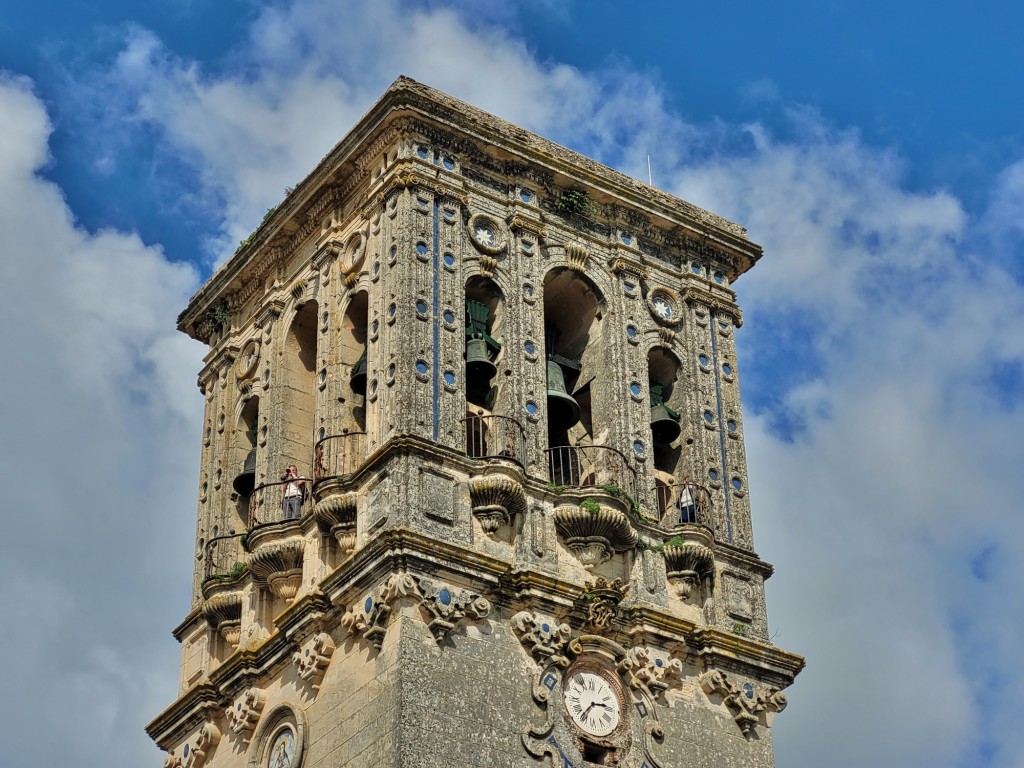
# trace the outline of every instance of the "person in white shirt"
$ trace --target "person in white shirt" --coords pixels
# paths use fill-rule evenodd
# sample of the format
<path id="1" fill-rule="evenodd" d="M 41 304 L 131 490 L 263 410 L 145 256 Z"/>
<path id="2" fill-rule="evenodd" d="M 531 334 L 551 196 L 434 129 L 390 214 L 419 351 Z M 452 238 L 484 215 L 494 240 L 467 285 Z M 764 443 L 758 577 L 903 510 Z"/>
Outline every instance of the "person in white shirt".
<path id="1" fill-rule="evenodd" d="M 282 508 L 284 519 L 289 520 L 296 520 L 300 518 L 302 504 L 305 492 L 305 486 L 306 478 L 299 476 L 296 465 L 290 465 L 282 476 L 281 481 L 285 484 L 282 500 Z"/>

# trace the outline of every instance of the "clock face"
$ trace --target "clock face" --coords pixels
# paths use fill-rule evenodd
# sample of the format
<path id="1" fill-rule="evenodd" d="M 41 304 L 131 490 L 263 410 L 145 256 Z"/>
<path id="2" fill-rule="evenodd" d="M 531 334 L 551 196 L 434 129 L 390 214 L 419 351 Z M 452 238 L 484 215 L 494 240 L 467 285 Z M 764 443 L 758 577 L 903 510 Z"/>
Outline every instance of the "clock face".
<path id="1" fill-rule="evenodd" d="M 579 671 L 572 675 L 565 686 L 564 701 L 567 712 L 574 723 L 582 730 L 594 736 L 606 736 L 616 729 L 620 721 L 620 705 L 618 697 L 609 682 L 602 676 L 588 671 Z"/>
<path id="2" fill-rule="evenodd" d="M 481 223 L 476 226 L 475 233 L 477 240 L 482 244 L 488 246 L 494 246 L 496 243 L 496 237 L 493 228 L 488 224 Z"/>

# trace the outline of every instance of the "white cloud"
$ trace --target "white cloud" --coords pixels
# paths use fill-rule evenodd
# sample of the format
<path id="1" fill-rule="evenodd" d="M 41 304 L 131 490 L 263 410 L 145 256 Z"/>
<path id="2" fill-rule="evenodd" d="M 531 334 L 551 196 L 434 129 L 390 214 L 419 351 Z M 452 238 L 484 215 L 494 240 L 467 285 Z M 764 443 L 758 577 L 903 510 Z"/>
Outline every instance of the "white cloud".
<path id="1" fill-rule="evenodd" d="M 7 761 L 14 765 L 108 765 L 112 755 L 124 764 L 156 763 L 160 755 L 141 732 L 140 711 L 152 715 L 173 696 L 177 650 L 169 631 L 189 607 L 188 586 L 179 575 L 190 550 L 195 489 L 185 479 L 197 476 L 195 445 L 201 419 L 194 378 L 202 350 L 174 330 L 174 316 L 198 281 L 193 268 L 168 263 L 157 248 L 145 246 L 135 235 L 108 231 L 91 233 L 77 227 L 58 187 L 37 175 L 48 160 L 49 119 L 27 80 L 0 72 L 0 269 L 0 354 L 6 363 L 0 393 L 0 483 L 4 489 L 4 531 L 0 539 L 0 603 L 5 607 L 0 629 L 0 652 L 8 661 L 0 713 Z"/>
<path id="2" fill-rule="evenodd" d="M 1022 749 L 1012 718 L 1021 677 L 1016 646 L 1024 626 L 1018 588 L 1024 574 L 1013 547 L 1024 535 L 1016 507 L 1024 494 L 1017 439 L 1024 422 L 1020 392 L 993 389 L 993 363 L 1024 363 L 1024 290 L 1001 266 L 1020 253 L 1024 170 L 1014 165 L 999 182 L 988 215 L 975 227 L 952 192 L 906 190 L 899 153 L 865 146 L 855 132 L 836 130 L 810 109 L 792 109 L 786 141 L 764 126 L 692 126 L 665 110 L 658 87 L 624 67 L 585 73 L 556 62 L 539 62 L 521 40 L 443 8 L 415 9 L 396 0 L 345 4 L 307 0 L 264 10 L 232 65 L 213 72 L 178 57 L 147 31 L 132 30 L 109 82 L 127 90 L 133 118 L 158 128 L 175 154 L 189 158 L 227 235 L 220 257 L 323 155 L 392 79 L 403 72 L 646 178 L 646 153 L 655 154 L 655 183 L 743 223 L 766 248 L 766 258 L 737 285 L 748 321 L 740 336 L 745 394 L 778 387 L 780 403 L 746 417 L 756 537 L 760 553 L 777 565 L 768 608 L 780 645 L 809 657 L 775 729 L 778 763 L 787 766 L 957 766 L 984 747 L 1009 766 Z M 0 144 L 4 197 L 18 202 L 16 228 L 36 262 L 20 261 L 5 285 L 55 286 L 76 314 L 74 344 L 60 316 L 40 301 L 49 291 L 19 290 L 5 310 L 23 323 L 26 313 L 41 330 L 21 344 L 37 368 L 15 372 L 24 390 L 67 403 L 57 426 L 80 436 L 69 471 L 67 506 L 106 487 L 87 437 L 99 433 L 115 464 L 135 461 L 116 446 L 131 431 L 156 456 L 151 484 L 194 476 L 195 399 L 185 395 L 197 366 L 191 349 L 168 334 L 190 278 L 126 235 L 76 231 L 56 190 L 30 174 L 45 160 L 45 117 L 25 87 L 8 85 L 3 93 L 24 116 L 26 147 Z M 49 449 L 25 408 L 14 421 L 34 457 Z M 133 286 L 151 299 L 139 306 L 108 306 L 109 286 Z M 191 517 L 194 487 L 167 492 L 178 514 Z M 91 536 L 90 519 L 79 514 L 63 521 L 78 536 Z M 997 259 L 976 250 L 981 233 L 1004 249 Z M 119 506 L 110 514 L 142 541 L 145 535 Z M 92 657 L 95 676 L 116 685 L 102 654 Z M 768 368 L 774 359 L 805 368 L 796 378 Z M 788 441 L 773 428 L 782 418 L 801 426 Z M 182 574 L 185 545 L 168 554 L 172 573 Z M 74 607 L 63 585 L 48 584 L 51 599 Z M 88 293 L 60 288 L 69 269 Z M 173 652 L 165 650 L 151 657 L 173 667 Z M 146 576 L 185 586 L 154 568 Z M 105 625 L 92 631 L 116 648 Z M 38 231 L 47 231 L 47 250 L 40 256 Z M 173 437 L 157 445 L 154 426 Z M 40 346 L 60 353 L 39 362 Z M 192 523 L 174 528 L 184 542 Z M 63 557 L 86 560 L 69 546 Z M 141 556 L 125 567 L 148 568 Z"/>

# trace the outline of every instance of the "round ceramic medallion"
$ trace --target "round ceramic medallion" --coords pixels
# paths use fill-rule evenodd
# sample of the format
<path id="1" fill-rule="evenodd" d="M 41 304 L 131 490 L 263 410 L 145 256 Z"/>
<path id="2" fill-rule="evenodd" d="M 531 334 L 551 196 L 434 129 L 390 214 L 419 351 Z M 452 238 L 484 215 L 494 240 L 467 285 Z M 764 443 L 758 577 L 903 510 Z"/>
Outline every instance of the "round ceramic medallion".
<path id="1" fill-rule="evenodd" d="M 649 309 L 657 321 L 668 324 L 677 324 L 680 320 L 679 302 L 674 293 L 664 288 L 658 288 L 649 293 L 647 299 Z"/>
<path id="2" fill-rule="evenodd" d="M 505 247 L 503 231 L 496 221 L 483 214 L 474 214 L 468 222 L 470 236 L 474 244 L 478 249 L 490 254 L 495 254 L 503 251 Z"/>
<path id="3" fill-rule="evenodd" d="M 294 768 L 298 765 L 295 730 L 291 724 L 284 724 L 273 735 L 271 739 L 266 768 Z"/>

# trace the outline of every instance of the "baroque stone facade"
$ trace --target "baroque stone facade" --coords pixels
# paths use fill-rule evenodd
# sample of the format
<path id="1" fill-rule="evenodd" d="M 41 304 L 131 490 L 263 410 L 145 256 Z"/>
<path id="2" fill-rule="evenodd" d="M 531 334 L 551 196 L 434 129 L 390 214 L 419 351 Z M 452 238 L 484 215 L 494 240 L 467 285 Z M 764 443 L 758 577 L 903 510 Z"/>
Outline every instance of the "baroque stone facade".
<path id="1" fill-rule="evenodd" d="M 174 632 L 183 646 L 179 698 L 147 728 L 171 766 L 264 767 L 493 765 L 772 766 L 771 723 L 804 659 L 770 644 L 763 584 L 772 571 L 753 547 L 734 335 L 742 320 L 731 284 L 762 255 L 742 228 L 411 80 L 401 78 L 198 292 L 178 320 L 180 329 L 210 346 L 198 384 L 206 399 L 192 610 Z"/>

